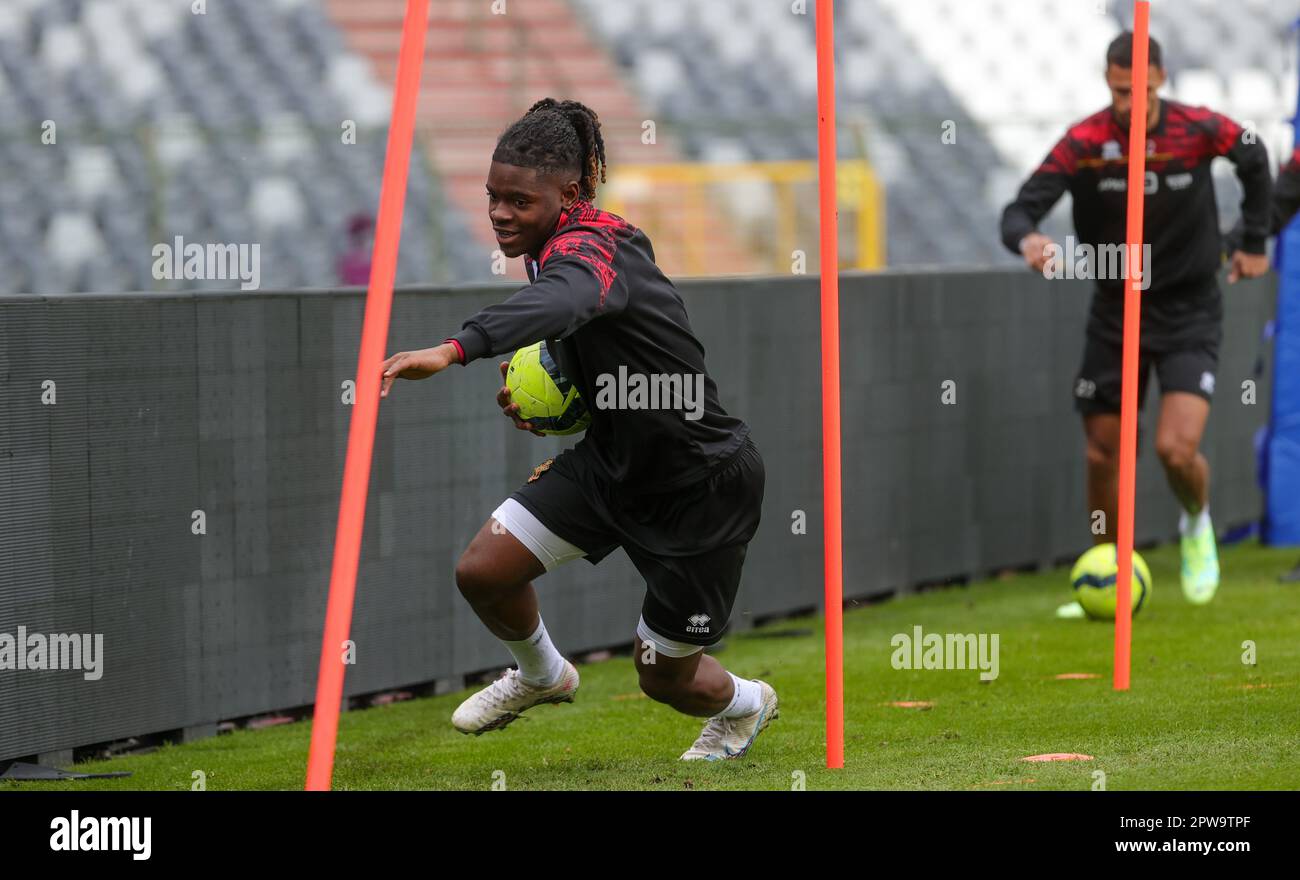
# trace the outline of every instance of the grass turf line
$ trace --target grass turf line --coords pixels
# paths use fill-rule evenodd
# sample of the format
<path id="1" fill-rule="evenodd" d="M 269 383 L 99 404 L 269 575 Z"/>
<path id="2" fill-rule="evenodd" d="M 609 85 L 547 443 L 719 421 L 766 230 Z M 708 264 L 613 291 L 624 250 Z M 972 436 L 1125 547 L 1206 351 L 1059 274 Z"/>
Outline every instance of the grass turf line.
<path id="1" fill-rule="evenodd" d="M 468 691 L 343 714 L 333 783 L 336 789 L 489 789 L 500 779 L 508 789 L 790 789 L 801 772 L 807 789 L 888 789 L 1089 790 L 1102 769 L 1108 789 L 1292 789 L 1300 787 L 1294 725 L 1300 706 L 1300 586 L 1277 584 L 1276 574 L 1293 564 L 1296 551 L 1268 549 L 1252 543 L 1221 549 L 1225 580 L 1213 604 L 1197 609 L 1182 599 L 1174 545 L 1147 552 L 1154 583 L 1152 598 L 1134 622 L 1132 689 L 1126 694 L 1111 691 L 1112 628 L 1109 624 L 1053 618 L 1054 608 L 1068 598 L 1065 569 L 907 596 L 845 613 L 846 767 L 836 772 L 824 768 L 823 664 L 820 618 L 785 621 L 754 633 L 812 629 L 815 634 L 772 639 L 743 634 L 728 638 L 718 658 L 739 676 L 764 678 L 778 690 L 782 712 L 743 759 L 718 763 L 677 761 L 703 724 L 640 696 L 631 659 L 627 655 L 581 667 L 582 685 L 575 704 L 534 707 L 504 731 L 469 738 L 452 729 L 449 716 Z M 208 790 L 302 788 L 310 734 L 309 721 L 160 748 L 157 752 L 76 765 L 85 772 L 132 770 L 131 778 L 43 783 L 0 782 L 0 789 L 189 790 L 195 769 L 204 771 Z M 973 670 L 894 670 L 890 638 L 920 624 L 926 633 L 999 633 L 1000 676 L 986 685 Z M 1071 751 L 1095 756 L 1094 761 L 1044 764 L 1020 762 L 1025 755 Z M 932 701 L 929 711 L 889 707 L 892 701 Z M 1242 665 L 1244 640 L 1256 644 L 1257 664 Z M 1056 674 L 1094 672 L 1099 679 L 1059 681 Z"/>

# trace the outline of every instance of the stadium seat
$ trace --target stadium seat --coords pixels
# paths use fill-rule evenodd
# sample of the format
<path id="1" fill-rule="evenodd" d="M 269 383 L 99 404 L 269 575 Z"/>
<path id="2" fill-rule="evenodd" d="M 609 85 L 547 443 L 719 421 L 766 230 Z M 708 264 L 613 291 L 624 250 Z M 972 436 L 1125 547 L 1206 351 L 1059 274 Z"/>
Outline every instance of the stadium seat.
<path id="1" fill-rule="evenodd" d="M 121 184 L 111 153 L 106 147 L 95 145 L 82 145 L 70 149 L 66 178 L 71 192 L 82 205 L 89 205 L 107 193 L 118 190 Z"/>
<path id="2" fill-rule="evenodd" d="M 295 0 L 229 0 L 209 5 L 206 19 L 174 0 L 5 0 L 0 6 L 0 116 L 11 128 L 55 118 L 62 150 L 51 150 L 28 138 L 0 137 L 0 172 L 20 208 L 0 215 L 0 255 L 13 270 L 0 291 L 73 289 L 154 288 L 149 251 L 156 238 L 216 236 L 220 241 L 247 242 L 255 229 L 292 230 L 296 239 L 272 235 L 266 249 L 291 246 L 295 253 L 285 260 L 266 252 L 281 284 L 333 283 L 338 231 L 352 214 L 376 209 L 390 96 L 365 59 L 351 54 L 318 2 Z M 435 233 L 428 216 L 440 190 L 422 162 L 411 167 L 411 206 L 404 224 L 412 241 Z M 415 257 L 400 263 L 399 282 L 430 279 L 428 260 Z M 353 119 L 363 134 L 353 146 L 339 143 L 342 119 Z M 463 262 L 450 259 L 441 282 L 463 280 Z M 18 181 L 40 179 L 51 184 L 29 193 Z M 147 220 L 133 205 L 154 204 L 159 215 Z M 450 240 L 459 223 L 443 223 L 435 231 Z M 331 156 L 335 145 L 346 153 L 342 162 Z M 205 286 L 205 282 L 180 282 L 172 287 Z"/>
<path id="3" fill-rule="evenodd" d="M 102 239 L 91 216 L 79 211 L 67 211 L 58 213 L 51 218 L 45 239 L 45 251 L 61 270 L 75 270 L 103 250 Z"/>

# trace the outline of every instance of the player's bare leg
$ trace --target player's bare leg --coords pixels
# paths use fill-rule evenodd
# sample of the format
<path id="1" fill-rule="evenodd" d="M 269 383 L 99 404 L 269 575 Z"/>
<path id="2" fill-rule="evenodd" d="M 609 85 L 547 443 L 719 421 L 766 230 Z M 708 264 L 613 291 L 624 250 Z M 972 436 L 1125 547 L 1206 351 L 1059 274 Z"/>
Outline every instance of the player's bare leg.
<path id="1" fill-rule="evenodd" d="M 1161 409 L 1156 439 L 1156 450 L 1164 468 L 1170 485 L 1184 510 L 1191 515 L 1197 515 L 1208 504 L 1209 463 L 1199 449 L 1210 409 L 1209 403 L 1200 396 L 1186 392 L 1168 392 L 1162 396 Z"/>
<path id="2" fill-rule="evenodd" d="M 493 519 L 489 519 L 476 535 L 458 561 L 455 572 L 456 583 L 461 593 L 487 628 L 500 639 L 510 641 L 527 638 L 537 627 L 540 618 L 536 592 L 531 581 L 545 573 L 545 568 L 531 551 Z"/>
<path id="3" fill-rule="evenodd" d="M 1156 448 L 1170 485 L 1184 510 L 1180 523 L 1182 566 L 1181 581 L 1185 597 L 1194 604 L 1206 604 L 1213 598 L 1219 583 L 1219 566 L 1208 502 L 1209 480 L 1209 464 L 1199 449 L 1209 412 L 1209 403 L 1203 397 L 1187 392 L 1170 392 L 1163 395 L 1156 441 Z"/>
<path id="4" fill-rule="evenodd" d="M 641 689 L 650 698 L 667 705 L 684 714 L 701 717 L 709 717 L 724 711 L 735 693 L 733 682 L 721 663 L 702 651 L 682 658 L 668 657 L 654 651 L 652 646 L 638 639 L 633 650 Z"/>
<path id="5" fill-rule="evenodd" d="M 1095 545 L 1116 541 L 1118 494 L 1118 467 L 1120 436 L 1120 416 L 1113 413 L 1097 413 L 1083 416 L 1086 453 L 1086 489 L 1088 525 Z M 1076 601 L 1070 601 L 1057 608 L 1056 617 L 1078 619 L 1086 616 L 1083 607 Z"/>
<path id="6" fill-rule="evenodd" d="M 541 621 L 536 593 L 531 581 L 545 572 L 545 568 L 533 553 L 492 518 L 487 521 L 462 555 L 454 571 L 459 590 L 489 630 L 503 641 L 520 665 L 464 701 L 453 714 L 453 725 L 464 733 L 479 734 L 507 726 L 529 707 L 544 703 L 572 702 L 580 681 L 572 664 L 557 653 Z"/>
<path id="7" fill-rule="evenodd" d="M 1085 416 L 1084 421 L 1086 445 L 1087 475 L 1086 479 L 1089 525 L 1093 532 L 1094 545 L 1116 541 L 1120 431 L 1120 418 L 1118 414 L 1102 413 Z M 1104 529 L 1095 527 L 1097 511 L 1102 512 Z"/>
<path id="8" fill-rule="evenodd" d="M 710 717 L 699 738 L 681 757 L 685 760 L 718 760 L 740 757 L 747 752 L 760 732 L 779 714 L 776 693 L 770 685 L 759 680 L 743 681 L 728 673 L 719 661 L 701 651 L 682 657 L 671 657 L 655 650 L 653 644 L 645 642 L 638 636 L 634 644 L 634 657 L 642 691 L 654 700 L 664 703 L 685 714 Z"/>

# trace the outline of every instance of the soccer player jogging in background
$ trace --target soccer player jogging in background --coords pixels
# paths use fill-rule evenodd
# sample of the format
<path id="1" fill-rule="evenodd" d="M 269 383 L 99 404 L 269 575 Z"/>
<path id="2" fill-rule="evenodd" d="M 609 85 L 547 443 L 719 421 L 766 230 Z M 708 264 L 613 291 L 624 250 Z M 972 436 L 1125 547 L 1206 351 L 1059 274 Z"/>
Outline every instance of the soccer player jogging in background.
<path id="1" fill-rule="evenodd" d="M 759 524 L 766 471 L 745 422 L 724 412 L 679 294 L 655 264 L 651 244 L 642 231 L 591 204 L 606 167 L 598 116 L 579 102 L 542 99 L 500 136 L 487 177 L 488 215 L 506 257 L 524 256 L 531 285 L 466 320 L 459 332 L 434 348 L 392 355 L 383 364 L 381 396 L 386 396 L 396 378 L 423 379 L 452 365 L 510 352 L 542 339 L 564 375 L 574 383 L 591 413 L 591 425 L 577 445 L 542 463 L 490 516 L 455 566 L 456 585 L 484 624 L 501 639 L 519 666 L 463 702 L 453 715 L 453 726 L 467 734 L 503 728 L 532 705 L 573 701 L 580 675 L 554 646 L 541 619 L 533 579 L 581 556 L 595 564 L 621 545 L 647 584 L 633 653 L 642 691 L 682 713 L 708 718 L 702 733 L 681 759 L 739 758 L 777 713 L 777 694 L 767 682 L 737 678 L 703 650 L 719 641 L 729 620 L 747 547 Z M 703 408 L 602 408 L 595 390 L 612 376 L 681 375 L 684 387 L 703 387 Z M 503 386 L 496 400 L 519 429 L 532 430 Z"/>
<path id="2" fill-rule="evenodd" d="M 1217 549 L 1209 512 L 1209 466 L 1199 447 L 1208 417 L 1222 332 L 1222 298 L 1216 277 L 1221 257 L 1221 242 L 1210 160 L 1223 155 L 1233 162 L 1244 189 L 1242 244 L 1231 256 L 1229 282 L 1262 275 L 1269 269 L 1265 252 L 1271 185 L 1266 149 L 1236 122 L 1211 110 L 1160 99 L 1156 92 L 1165 80 L 1160 45 L 1150 39 L 1144 241 L 1150 245 L 1150 261 L 1143 268 L 1138 404 L 1140 408 L 1152 366 L 1160 380 L 1161 404 L 1154 446 L 1183 512 L 1180 521 L 1183 593 L 1189 602 L 1203 605 L 1212 599 L 1220 582 Z M 1038 224 L 1067 189 L 1073 197 L 1073 220 L 1080 244 L 1112 248 L 1126 243 L 1126 201 L 1133 34 L 1126 31 L 1109 44 L 1105 77 L 1112 96 L 1112 105 L 1071 127 L 1002 213 L 1001 240 L 1033 269 L 1041 272 L 1054 256 L 1051 239 L 1037 231 Z M 1104 511 L 1105 532 L 1094 534 L 1094 543 L 1113 542 L 1118 496 L 1124 277 L 1097 278 L 1088 321 L 1082 364 L 1073 386 L 1076 408 L 1083 416 L 1087 452 L 1087 497 L 1090 511 Z M 1061 616 L 1083 616 L 1076 602 L 1059 609 Z"/>

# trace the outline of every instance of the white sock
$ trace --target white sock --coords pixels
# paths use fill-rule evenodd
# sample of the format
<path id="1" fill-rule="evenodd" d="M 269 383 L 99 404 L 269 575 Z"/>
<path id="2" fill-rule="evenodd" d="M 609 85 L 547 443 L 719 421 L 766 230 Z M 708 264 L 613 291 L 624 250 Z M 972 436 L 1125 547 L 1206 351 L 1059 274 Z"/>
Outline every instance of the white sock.
<path id="1" fill-rule="evenodd" d="M 1206 529 L 1212 527 L 1209 515 L 1209 507 L 1207 503 L 1193 520 L 1185 511 L 1181 513 L 1179 525 L 1181 535 L 1189 537 L 1197 537 Z"/>
<path id="2" fill-rule="evenodd" d="M 733 698 L 727 707 L 719 714 L 723 717 L 736 718 L 753 714 L 759 710 L 762 704 L 762 690 L 757 682 L 750 680 L 743 680 L 728 671 L 733 682 L 734 688 Z"/>
<path id="3" fill-rule="evenodd" d="M 546 686 L 553 685 L 559 681 L 563 670 L 564 659 L 552 643 L 544 623 L 539 616 L 538 628 L 527 639 L 516 641 L 502 640 L 516 661 L 523 680 L 531 684 Z"/>

